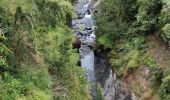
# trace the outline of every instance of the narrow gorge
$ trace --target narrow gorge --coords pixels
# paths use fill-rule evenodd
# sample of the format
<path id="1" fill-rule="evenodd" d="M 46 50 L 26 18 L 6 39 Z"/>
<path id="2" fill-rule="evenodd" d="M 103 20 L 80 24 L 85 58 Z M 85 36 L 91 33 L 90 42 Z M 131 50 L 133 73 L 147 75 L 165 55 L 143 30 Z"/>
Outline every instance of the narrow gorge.
<path id="1" fill-rule="evenodd" d="M 170 100 L 170 0 L 0 0 L 0 100 Z"/>
<path id="2" fill-rule="evenodd" d="M 110 65 L 108 61 L 108 53 L 103 50 L 104 51 L 98 52 L 96 49 L 95 54 L 93 50 L 95 41 L 95 27 L 96 29 L 95 22 L 95 17 L 93 13 L 95 13 L 94 5 L 97 6 L 97 3 L 101 2 L 99 1 L 95 2 L 90 0 L 80 0 L 73 5 L 75 5 L 75 9 L 78 17 L 79 18 L 72 21 L 72 25 L 74 33 L 74 41 L 73 46 L 78 45 L 80 45 L 78 49 L 79 49 L 80 57 L 81 67 L 85 69 L 86 73 L 86 75 L 85 75 L 87 79 L 91 84 L 96 85 L 100 87 L 102 87 L 102 91 L 103 99 L 108 100 L 137 100 L 137 98 L 132 92 L 127 90 L 123 85 L 122 82 L 117 79 L 116 74 L 113 73 Z M 89 91 L 92 96 L 94 100 L 99 100 L 96 97 L 96 89 L 90 86 L 90 91 Z"/>

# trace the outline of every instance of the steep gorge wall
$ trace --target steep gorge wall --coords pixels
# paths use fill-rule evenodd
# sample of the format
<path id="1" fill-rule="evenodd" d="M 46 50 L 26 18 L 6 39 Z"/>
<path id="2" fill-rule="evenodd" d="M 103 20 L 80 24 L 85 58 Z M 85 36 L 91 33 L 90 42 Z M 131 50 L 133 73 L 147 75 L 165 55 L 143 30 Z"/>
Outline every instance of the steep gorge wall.
<path id="1" fill-rule="evenodd" d="M 95 55 L 95 74 L 96 82 L 101 85 L 104 99 L 107 100 L 138 100 L 136 96 L 134 95 L 130 89 L 126 88 L 125 84 L 121 80 L 117 78 L 117 76 L 112 69 L 111 66 L 108 61 L 109 60 L 108 55 L 108 51 L 102 50 L 101 52 L 97 52 L 96 50 Z"/>

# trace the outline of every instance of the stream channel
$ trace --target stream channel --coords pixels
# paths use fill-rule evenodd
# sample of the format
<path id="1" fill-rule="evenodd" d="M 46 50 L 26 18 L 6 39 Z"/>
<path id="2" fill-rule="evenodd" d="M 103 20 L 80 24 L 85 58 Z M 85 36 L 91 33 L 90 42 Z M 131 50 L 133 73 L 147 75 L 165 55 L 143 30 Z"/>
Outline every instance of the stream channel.
<path id="1" fill-rule="evenodd" d="M 81 67 L 85 69 L 86 73 L 86 77 L 89 82 L 89 83 L 99 85 L 102 89 L 103 100 L 138 100 L 138 98 L 131 92 L 123 86 L 123 83 L 119 80 L 118 80 L 116 76 L 112 71 L 108 62 L 107 53 L 108 52 L 94 52 L 93 48 L 93 44 L 95 41 L 95 27 L 96 29 L 95 23 L 95 19 L 93 15 L 93 5 L 92 0 L 78 0 L 78 1 L 74 3 L 75 10 L 78 17 L 77 18 L 77 19 L 72 20 L 72 29 L 74 33 L 74 37 L 79 40 L 80 45 L 78 49 L 79 49 L 80 59 Z M 92 97 L 93 100 L 98 100 L 96 94 L 97 96 L 96 90 L 90 86 L 89 87 L 89 92 Z"/>

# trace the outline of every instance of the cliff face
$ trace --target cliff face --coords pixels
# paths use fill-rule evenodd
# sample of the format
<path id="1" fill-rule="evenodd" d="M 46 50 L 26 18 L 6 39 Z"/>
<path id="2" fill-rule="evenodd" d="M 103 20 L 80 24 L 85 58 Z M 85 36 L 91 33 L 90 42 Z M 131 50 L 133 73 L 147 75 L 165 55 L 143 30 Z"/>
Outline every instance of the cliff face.
<path id="1" fill-rule="evenodd" d="M 96 82 L 101 85 L 104 99 L 107 100 L 137 100 L 137 97 L 133 94 L 131 90 L 127 88 L 126 87 L 123 81 L 117 78 L 116 74 L 112 71 L 111 66 L 108 61 L 108 51 L 97 52 L 96 50 L 95 57 L 95 74 Z"/>

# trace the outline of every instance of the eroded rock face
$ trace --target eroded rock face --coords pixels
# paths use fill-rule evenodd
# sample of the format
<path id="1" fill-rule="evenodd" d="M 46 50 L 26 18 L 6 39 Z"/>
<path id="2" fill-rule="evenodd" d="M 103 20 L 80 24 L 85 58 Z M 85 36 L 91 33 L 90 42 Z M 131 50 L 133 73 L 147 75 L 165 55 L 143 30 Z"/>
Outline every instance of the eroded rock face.
<path id="1" fill-rule="evenodd" d="M 108 61 L 107 54 L 108 51 L 104 51 L 106 52 L 95 53 L 95 74 L 96 82 L 100 84 L 103 90 L 103 96 L 105 100 L 138 100 L 138 98 L 128 89 L 124 86 L 123 82 L 118 79 L 117 78 L 116 76 L 112 71 L 110 67 L 110 65 Z"/>
<path id="2" fill-rule="evenodd" d="M 133 94 L 125 88 L 121 81 L 117 79 L 115 74 L 112 73 L 112 71 L 110 71 L 110 74 L 104 85 L 104 96 L 105 100 L 137 100 L 136 96 L 135 95 L 131 95 Z"/>

